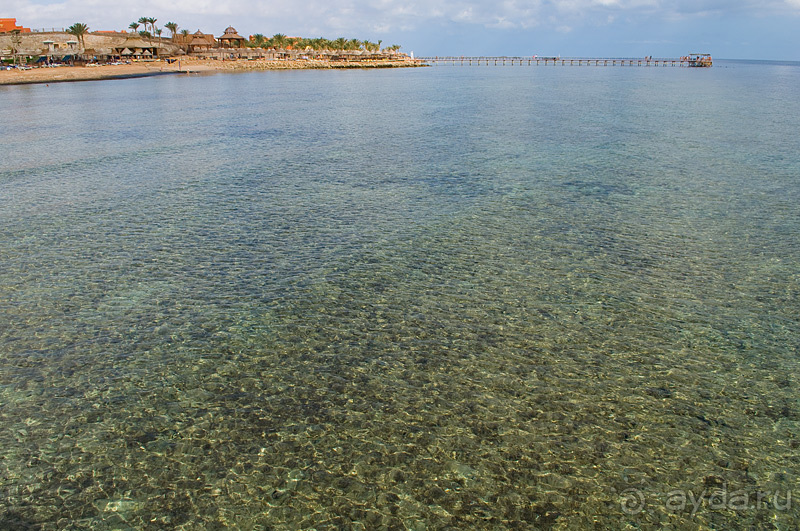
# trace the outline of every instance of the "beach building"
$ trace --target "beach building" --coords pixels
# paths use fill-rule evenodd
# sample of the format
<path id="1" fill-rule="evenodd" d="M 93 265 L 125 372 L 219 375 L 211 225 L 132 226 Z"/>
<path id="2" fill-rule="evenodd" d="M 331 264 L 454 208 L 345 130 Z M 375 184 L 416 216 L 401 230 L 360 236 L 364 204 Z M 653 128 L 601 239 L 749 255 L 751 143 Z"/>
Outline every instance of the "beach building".
<path id="1" fill-rule="evenodd" d="M 11 32 L 16 30 L 22 33 L 30 33 L 31 29 L 16 25 L 16 18 L 0 18 L 0 33 L 6 33 Z"/>
<path id="2" fill-rule="evenodd" d="M 198 30 L 195 33 L 186 35 L 178 34 L 173 37 L 173 42 L 184 49 L 188 53 L 194 53 L 207 52 L 212 49 L 217 47 L 217 42 L 212 34 L 205 34 Z"/>
<path id="3" fill-rule="evenodd" d="M 236 29 L 231 26 L 225 29 L 224 34 L 217 39 L 219 42 L 221 47 L 226 48 L 238 48 L 243 47 L 247 39 L 241 36 L 237 33 Z"/>
<path id="4" fill-rule="evenodd" d="M 39 31 L 24 33 L 0 33 L 0 58 L 7 61 L 13 59 L 19 62 L 60 63 L 73 63 L 130 59 L 148 60 L 180 53 L 180 48 L 173 43 L 166 41 L 141 39 L 138 35 L 127 32 L 102 31 L 86 33 L 82 47 L 75 36 L 62 30 L 58 31 Z"/>
<path id="5" fill-rule="evenodd" d="M 78 51 L 78 41 L 73 38 L 65 40 L 56 41 L 48 38 L 48 39 L 42 41 L 43 48 L 41 50 L 42 53 L 46 55 L 57 55 L 72 54 Z"/>

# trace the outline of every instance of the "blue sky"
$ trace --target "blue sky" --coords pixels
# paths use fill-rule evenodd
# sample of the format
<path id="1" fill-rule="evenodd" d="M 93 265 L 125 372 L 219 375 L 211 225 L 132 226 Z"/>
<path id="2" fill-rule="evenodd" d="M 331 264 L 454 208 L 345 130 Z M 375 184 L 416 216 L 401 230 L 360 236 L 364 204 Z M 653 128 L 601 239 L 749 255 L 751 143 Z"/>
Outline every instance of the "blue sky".
<path id="1" fill-rule="evenodd" d="M 292 36 L 365 39 L 403 46 L 400 50 L 417 55 L 485 55 L 638 56 L 675 57 L 691 52 L 708 52 L 719 58 L 800 60 L 800 0 L 407 0 L 308 0 L 301 2 L 266 0 L 146 0 L 128 4 L 109 0 L 4 0 L 0 17 L 17 17 L 18 23 L 31 28 L 62 27 L 77 22 L 87 23 L 91 29 L 123 29 L 143 15 L 156 17 L 160 26 L 172 20 L 182 28 L 220 34 L 231 24 L 243 35 L 281 33 Z"/>

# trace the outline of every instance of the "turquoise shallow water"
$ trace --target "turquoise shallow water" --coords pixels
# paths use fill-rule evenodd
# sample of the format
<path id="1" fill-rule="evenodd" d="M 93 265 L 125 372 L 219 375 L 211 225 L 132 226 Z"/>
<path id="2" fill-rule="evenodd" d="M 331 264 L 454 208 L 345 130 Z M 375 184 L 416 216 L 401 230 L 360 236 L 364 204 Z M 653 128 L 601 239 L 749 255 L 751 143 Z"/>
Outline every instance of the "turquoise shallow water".
<path id="1" fill-rule="evenodd" d="M 2 164 L 0 178 L 0 527 L 44 529 L 198 529 L 729 528 L 794 529 L 800 521 L 800 403 L 798 389 L 800 338 L 800 64 L 720 62 L 709 70 L 637 68 L 454 67 L 364 72 L 275 72 L 0 88 Z"/>

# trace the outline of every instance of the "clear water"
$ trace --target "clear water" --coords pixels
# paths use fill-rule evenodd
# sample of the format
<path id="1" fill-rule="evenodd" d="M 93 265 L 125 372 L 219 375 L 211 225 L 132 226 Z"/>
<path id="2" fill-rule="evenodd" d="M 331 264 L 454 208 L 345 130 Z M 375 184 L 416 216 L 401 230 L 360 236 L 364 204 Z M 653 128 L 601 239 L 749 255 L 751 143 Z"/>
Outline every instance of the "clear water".
<path id="1" fill-rule="evenodd" d="M 0 449 L 0 527 L 42 529 L 375 529 L 796 528 L 800 523 L 800 64 L 718 62 L 711 70 L 602 67 L 453 67 L 359 72 L 271 72 L 0 88 Z"/>

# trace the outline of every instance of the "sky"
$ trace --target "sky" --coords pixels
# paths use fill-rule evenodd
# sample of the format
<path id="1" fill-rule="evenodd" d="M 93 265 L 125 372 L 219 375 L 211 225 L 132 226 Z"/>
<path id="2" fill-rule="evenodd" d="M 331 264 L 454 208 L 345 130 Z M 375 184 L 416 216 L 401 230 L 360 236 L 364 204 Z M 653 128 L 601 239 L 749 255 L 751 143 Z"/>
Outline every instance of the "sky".
<path id="1" fill-rule="evenodd" d="M 91 30 L 122 30 L 141 17 L 156 17 L 158 26 L 174 21 L 182 29 L 221 35 L 230 24 L 243 36 L 254 34 L 336 38 L 341 37 L 400 45 L 401 51 L 419 56 L 498 56 L 559 55 L 563 57 L 675 57 L 693 53 L 710 53 L 716 58 L 800 61 L 800 0 L 306 0 L 301 2 L 282 0 L 144 0 L 126 3 L 115 0 L 2 0 L 0 18 L 15 17 L 18 24 L 35 29 L 68 26 L 76 22 L 87 23 Z"/>

